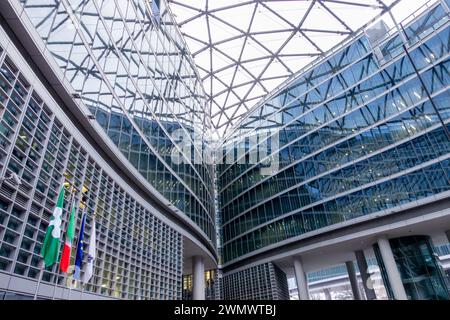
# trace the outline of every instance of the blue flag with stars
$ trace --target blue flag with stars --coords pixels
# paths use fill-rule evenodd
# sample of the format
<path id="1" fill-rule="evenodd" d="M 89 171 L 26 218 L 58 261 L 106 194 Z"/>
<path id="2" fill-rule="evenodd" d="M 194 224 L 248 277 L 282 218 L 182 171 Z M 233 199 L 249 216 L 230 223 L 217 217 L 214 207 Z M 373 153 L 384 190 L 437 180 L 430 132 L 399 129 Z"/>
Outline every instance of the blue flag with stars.
<path id="1" fill-rule="evenodd" d="M 76 255 L 75 266 L 73 278 L 75 280 L 80 280 L 80 276 L 84 254 L 83 250 L 84 244 L 83 240 L 84 238 L 84 230 L 85 226 L 86 214 L 83 214 L 81 226 L 79 235 L 78 240 Z"/>

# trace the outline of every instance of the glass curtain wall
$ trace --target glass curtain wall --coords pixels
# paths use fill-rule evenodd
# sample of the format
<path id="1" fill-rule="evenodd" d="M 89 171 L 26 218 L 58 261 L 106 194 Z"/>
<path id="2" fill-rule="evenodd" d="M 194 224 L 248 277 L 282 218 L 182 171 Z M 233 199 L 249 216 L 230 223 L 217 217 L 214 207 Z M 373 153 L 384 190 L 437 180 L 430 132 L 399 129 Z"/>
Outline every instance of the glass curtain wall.
<path id="1" fill-rule="evenodd" d="M 364 31 L 348 45 L 301 75 L 287 87 L 270 98 L 241 122 L 229 140 L 224 142 L 217 166 L 222 227 L 223 257 L 225 263 L 264 247 L 331 225 L 450 191 L 450 128 L 449 59 L 450 33 L 448 8 L 439 1 L 427 11 L 407 24 L 401 25 L 402 35 L 395 30 L 391 36 L 372 44 Z M 271 175 L 261 173 L 271 159 L 278 159 L 276 169 Z M 268 149 L 270 156 L 257 158 L 256 164 L 248 160 L 263 147 Z M 272 143 L 278 135 L 278 148 Z M 268 132 L 272 140 L 266 139 Z"/>
<path id="2" fill-rule="evenodd" d="M 203 161 L 193 161 L 194 155 L 203 155 L 205 136 L 209 129 L 209 116 L 205 112 L 205 94 L 190 54 L 164 0 L 155 2 L 140 0 L 56 0 L 52 1 L 38 0 L 21 0 L 24 11 L 33 24 L 64 75 L 83 102 L 90 110 L 109 137 L 131 163 L 156 190 L 197 224 L 215 245 L 215 221 L 213 201 L 213 166 Z M 181 150 L 182 164 L 173 161 L 172 154 L 180 145 L 182 137 L 189 147 Z"/>

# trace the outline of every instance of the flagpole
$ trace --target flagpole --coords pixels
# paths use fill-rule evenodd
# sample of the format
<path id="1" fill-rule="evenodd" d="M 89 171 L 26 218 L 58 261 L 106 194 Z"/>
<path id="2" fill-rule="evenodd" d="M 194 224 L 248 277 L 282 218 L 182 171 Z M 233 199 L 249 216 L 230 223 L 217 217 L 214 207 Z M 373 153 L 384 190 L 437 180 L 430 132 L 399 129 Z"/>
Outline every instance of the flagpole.
<path id="1" fill-rule="evenodd" d="M 70 201 L 72 205 L 72 209 L 71 209 L 72 211 L 75 206 L 75 197 L 74 186 L 72 183 L 71 190 L 71 201 Z M 68 287 L 69 291 L 68 296 L 68 300 L 70 300 L 70 293 L 72 288 L 73 280 L 72 280 Z M 66 278 L 65 285 L 67 288 L 67 284 L 69 279 L 69 274 L 68 272 L 66 274 Z M 70 259 L 71 253 L 70 251 L 69 262 L 70 264 Z M 64 297 L 64 294 L 63 295 Z"/>
<path id="2" fill-rule="evenodd" d="M 40 285 L 42 278 L 44 269 L 45 269 L 44 265 L 44 261 L 42 258 L 39 264 L 40 270 L 38 280 L 35 291 L 33 300 L 37 300 L 38 290 L 39 292 Z"/>
<path id="3" fill-rule="evenodd" d="M 72 285 L 69 286 L 69 291 L 67 300 L 70 300 L 71 293 L 72 287 Z"/>
<path id="4" fill-rule="evenodd" d="M 75 260 L 73 281 L 74 279 L 77 283 L 81 283 L 82 279 L 81 278 L 82 261 L 84 257 L 83 251 L 84 249 L 84 241 L 83 243 L 84 235 L 84 228 L 86 220 L 87 212 L 86 208 L 84 208 L 84 211 L 82 217 L 79 235 L 77 243 L 76 259 Z M 77 268 L 78 265 L 78 270 Z"/>
<path id="5" fill-rule="evenodd" d="M 82 288 L 80 298 L 80 300 L 83 300 L 83 295 L 85 287 L 85 286 L 86 285 L 82 284 Z"/>
<path id="6" fill-rule="evenodd" d="M 83 300 L 83 296 L 85 288 L 85 287 L 87 283 L 84 283 L 84 277 L 80 283 L 81 287 L 80 301 L 81 300 Z M 91 233 L 90 237 L 92 237 L 92 233 L 95 232 L 95 229 L 91 229 Z M 86 212 L 87 215 L 87 202 L 86 204 L 86 208 L 85 206 Z M 95 210 L 94 212 L 93 219 L 95 218 Z M 90 244 L 89 245 L 90 247 Z"/>
<path id="7" fill-rule="evenodd" d="M 67 282 L 69 279 L 69 272 L 66 272 L 66 276 L 63 278 L 65 279 L 64 284 L 63 282 L 65 288 L 63 290 L 63 294 L 62 294 L 64 298 L 64 293 L 66 290 L 67 286 Z M 70 202 L 72 206 L 72 208 L 74 204 L 73 201 Z M 70 263 L 70 256 L 69 258 L 69 265 Z M 70 287 L 69 285 L 69 289 L 70 291 Z M 72 200 L 74 199 L 70 199 Z"/>
<path id="8" fill-rule="evenodd" d="M 58 278 L 61 271 L 61 264 L 59 261 L 57 271 L 55 284 L 54 286 L 52 300 L 55 300 L 56 290 L 56 289 L 58 285 Z M 73 184 L 71 185 L 70 194 L 69 206 L 71 206 L 74 199 L 74 188 Z M 64 289 L 63 287 L 62 298 L 64 295 Z M 71 207 L 69 207 L 69 212 L 71 211 Z"/>
<path id="9" fill-rule="evenodd" d="M 56 273 L 55 277 L 56 275 L 56 281 L 55 279 L 53 291 L 52 300 L 55 300 L 56 290 L 58 282 L 58 278 L 60 271 L 60 267 L 58 263 L 57 275 Z"/>
<path id="10" fill-rule="evenodd" d="M 95 208 L 92 218 L 93 223 L 93 227 L 91 230 L 89 246 L 89 250 L 91 250 L 91 245 L 92 245 L 91 241 L 92 237 L 96 237 L 95 236 L 96 231 L 95 224 L 96 210 Z M 80 283 L 81 285 L 81 291 L 80 300 L 83 300 L 83 296 L 85 288 L 87 284 L 90 279 L 86 282 L 83 281 L 85 281 L 84 277 Z M 98 240 L 95 238 L 94 245 L 96 244 L 96 240 Z M 92 261 L 92 268 L 94 266 Z M 86 213 L 87 215 L 87 211 L 86 209 Z M 87 274 L 83 275 L 86 276 L 86 275 Z"/>
<path id="11" fill-rule="evenodd" d="M 66 273 L 65 280 L 65 285 L 67 288 L 67 283 L 69 279 L 69 275 L 70 274 Z M 69 285 L 69 289 L 70 291 L 70 287 Z M 64 296 L 64 291 L 63 294 Z"/>
<path id="12" fill-rule="evenodd" d="M 37 296 L 40 288 L 40 284 L 42 280 L 43 274 L 44 269 L 49 266 L 53 266 L 57 261 L 60 244 L 60 239 L 61 217 L 63 209 L 65 190 L 64 185 L 62 185 L 59 192 L 56 205 L 54 209 L 48 226 L 45 235 L 41 248 L 40 256 L 42 256 L 42 260 L 40 262 L 40 272 L 39 276 L 38 281 L 33 299 L 37 301 Z M 56 283 L 55 285 L 53 295 L 53 299 L 55 294 Z"/>

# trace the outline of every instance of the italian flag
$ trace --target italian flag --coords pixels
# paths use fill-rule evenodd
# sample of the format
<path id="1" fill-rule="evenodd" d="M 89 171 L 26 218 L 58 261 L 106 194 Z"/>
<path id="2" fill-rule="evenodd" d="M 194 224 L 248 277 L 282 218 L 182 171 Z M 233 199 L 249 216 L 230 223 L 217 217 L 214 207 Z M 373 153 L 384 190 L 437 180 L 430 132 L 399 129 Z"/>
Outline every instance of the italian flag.
<path id="1" fill-rule="evenodd" d="M 75 214 L 76 210 L 75 206 L 75 202 L 73 202 L 72 206 L 72 210 L 68 226 L 66 231 L 66 235 L 65 242 L 60 262 L 60 268 L 61 272 L 66 273 L 68 269 L 70 260 L 72 245 L 74 236 L 75 226 Z"/>
<path id="2" fill-rule="evenodd" d="M 57 204 L 55 208 L 48 227 L 46 233 L 43 244 L 41 250 L 41 256 L 43 256 L 45 268 L 57 263 L 59 251 L 61 231 L 61 219 L 62 211 L 64 200 L 64 186 L 62 186 L 59 194 Z"/>

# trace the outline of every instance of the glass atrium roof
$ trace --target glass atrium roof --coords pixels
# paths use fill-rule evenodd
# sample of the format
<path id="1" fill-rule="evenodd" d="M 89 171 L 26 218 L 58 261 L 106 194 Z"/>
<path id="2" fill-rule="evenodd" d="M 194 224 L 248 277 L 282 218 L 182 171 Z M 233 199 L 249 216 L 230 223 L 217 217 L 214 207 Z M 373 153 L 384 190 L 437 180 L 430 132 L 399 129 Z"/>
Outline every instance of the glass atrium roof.
<path id="1" fill-rule="evenodd" d="M 399 0 L 217 0 L 167 0 L 197 65 L 208 98 L 215 138 L 220 138 L 250 109 L 261 99 L 299 70 L 351 35 L 360 28 L 401 1 Z M 402 1 L 404 2 L 418 4 L 425 1 Z"/>

